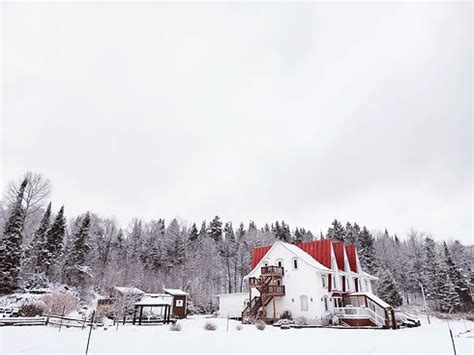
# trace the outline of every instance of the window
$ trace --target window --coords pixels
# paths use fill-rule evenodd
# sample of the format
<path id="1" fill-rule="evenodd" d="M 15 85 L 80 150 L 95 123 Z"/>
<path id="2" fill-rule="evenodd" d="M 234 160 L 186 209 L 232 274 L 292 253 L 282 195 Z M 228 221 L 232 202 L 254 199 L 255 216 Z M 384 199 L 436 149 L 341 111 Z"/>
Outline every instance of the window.
<path id="1" fill-rule="evenodd" d="M 276 280 L 276 285 L 279 286 L 281 286 L 281 280 L 279 279 Z"/>
<path id="2" fill-rule="evenodd" d="M 308 311 L 308 296 L 304 295 L 303 295 L 299 297 L 301 298 L 300 299 L 301 311 Z"/>
<path id="3" fill-rule="evenodd" d="M 296 269 L 294 270 L 298 269 L 298 262 L 297 258 L 293 258 L 292 262 L 293 264 L 293 269 Z"/>
<path id="4" fill-rule="evenodd" d="M 176 300 L 176 304 L 175 302 L 176 307 L 183 307 L 183 300 Z"/>
<path id="5" fill-rule="evenodd" d="M 277 260 L 277 266 L 282 267 L 283 267 L 283 262 L 280 258 L 280 260 Z"/>
<path id="6" fill-rule="evenodd" d="M 321 277 L 322 283 L 323 288 L 327 288 L 327 277 L 326 275 L 322 275 Z"/>
<path id="7" fill-rule="evenodd" d="M 328 299 L 327 297 L 323 297 L 325 309 L 325 311 L 328 311 L 329 310 L 328 305 Z"/>
<path id="8" fill-rule="evenodd" d="M 268 261 L 265 261 L 264 264 L 264 266 L 268 266 L 269 265 Z"/>

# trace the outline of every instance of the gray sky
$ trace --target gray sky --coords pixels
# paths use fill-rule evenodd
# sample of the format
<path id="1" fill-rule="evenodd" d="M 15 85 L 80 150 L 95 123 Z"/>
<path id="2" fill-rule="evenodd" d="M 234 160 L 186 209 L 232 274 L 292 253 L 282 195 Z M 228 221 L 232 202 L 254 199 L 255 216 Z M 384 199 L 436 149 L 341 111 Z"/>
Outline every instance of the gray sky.
<path id="1" fill-rule="evenodd" d="M 105 216 L 115 216 L 125 227 L 132 217 L 196 220 L 210 219 L 216 214 L 235 223 L 253 219 L 259 224 L 278 219 L 319 232 L 325 230 L 335 217 L 403 235 L 412 227 L 433 233 L 437 238 L 457 238 L 470 243 L 472 236 L 472 8 L 470 3 L 332 3 L 191 4 L 149 3 L 133 4 L 79 3 L 59 4 L 3 3 L 2 72 L 2 133 L 1 186 L 28 170 L 42 172 L 53 181 L 53 202 L 56 208 L 64 203 L 69 216 L 90 210 Z"/>

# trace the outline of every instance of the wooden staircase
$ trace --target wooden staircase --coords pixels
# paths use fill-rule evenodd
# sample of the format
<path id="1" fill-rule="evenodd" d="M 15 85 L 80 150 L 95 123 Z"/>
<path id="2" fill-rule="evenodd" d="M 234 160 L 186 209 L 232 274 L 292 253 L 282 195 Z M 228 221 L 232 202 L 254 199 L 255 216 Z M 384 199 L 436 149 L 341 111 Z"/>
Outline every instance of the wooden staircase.
<path id="1" fill-rule="evenodd" d="M 280 297 L 285 295 L 285 287 L 281 285 L 281 280 L 284 275 L 284 271 L 283 267 L 277 266 L 265 266 L 261 268 L 261 273 L 259 277 L 253 277 L 249 278 L 249 286 L 250 296 L 252 288 L 258 289 L 260 295 L 253 297 L 242 313 L 242 323 L 252 323 L 260 319 L 267 320 L 266 307 L 272 300 L 274 301 L 275 297 Z M 273 318 L 275 318 L 275 304 L 273 304 L 274 312 Z"/>

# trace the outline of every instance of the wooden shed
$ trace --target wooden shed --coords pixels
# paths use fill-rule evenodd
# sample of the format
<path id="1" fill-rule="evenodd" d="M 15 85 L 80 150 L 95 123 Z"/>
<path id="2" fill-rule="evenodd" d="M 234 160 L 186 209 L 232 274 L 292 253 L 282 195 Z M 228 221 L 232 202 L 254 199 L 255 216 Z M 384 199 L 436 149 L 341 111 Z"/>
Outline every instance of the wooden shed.
<path id="1" fill-rule="evenodd" d="M 173 297 L 172 308 L 172 316 L 176 318 L 185 318 L 187 315 L 187 298 L 189 294 L 186 292 L 182 290 L 178 289 L 168 289 L 164 288 L 163 291 L 167 294 L 172 296 Z"/>

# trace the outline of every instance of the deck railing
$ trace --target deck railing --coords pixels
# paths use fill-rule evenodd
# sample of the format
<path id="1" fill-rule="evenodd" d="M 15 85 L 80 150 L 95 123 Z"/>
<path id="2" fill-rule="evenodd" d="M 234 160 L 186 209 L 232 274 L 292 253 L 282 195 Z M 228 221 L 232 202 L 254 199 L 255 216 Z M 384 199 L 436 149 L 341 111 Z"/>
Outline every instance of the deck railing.
<path id="1" fill-rule="evenodd" d="M 353 319 L 369 319 L 375 324 L 380 327 L 385 325 L 385 318 L 368 308 L 364 307 L 340 307 L 338 308 L 334 308 L 334 314 L 342 318 Z"/>
<path id="2" fill-rule="evenodd" d="M 261 275 L 264 276 L 282 276 L 284 275 L 284 271 L 283 267 L 277 266 L 263 266 L 261 269 Z"/>

